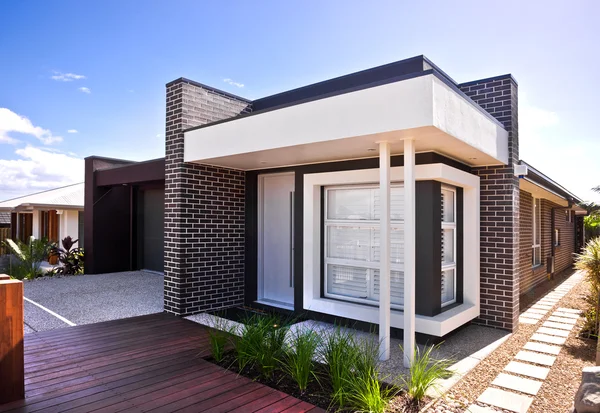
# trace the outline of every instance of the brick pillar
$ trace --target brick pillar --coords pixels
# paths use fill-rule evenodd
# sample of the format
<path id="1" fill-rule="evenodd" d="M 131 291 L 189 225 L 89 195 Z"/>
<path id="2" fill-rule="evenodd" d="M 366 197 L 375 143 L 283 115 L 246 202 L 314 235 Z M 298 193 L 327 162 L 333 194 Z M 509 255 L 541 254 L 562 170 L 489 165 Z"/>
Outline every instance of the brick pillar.
<path id="1" fill-rule="evenodd" d="M 164 310 L 180 316 L 235 305 L 243 304 L 244 290 L 244 200 L 245 174 L 239 171 L 184 162 L 184 131 L 189 128 L 250 112 L 251 106 L 249 101 L 182 78 L 166 84 L 165 239 L 164 290 Z"/>
<path id="2" fill-rule="evenodd" d="M 459 85 L 461 90 L 504 125 L 509 134 L 509 164 L 505 166 L 495 166 L 474 168 L 472 172 L 481 177 L 481 266 L 480 270 L 481 316 L 475 321 L 481 324 L 515 331 L 518 325 L 519 303 L 519 182 L 514 173 L 514 167 L 519 161 L 518 129 L 518 85 L 510 74 L 471 82 Z"/>

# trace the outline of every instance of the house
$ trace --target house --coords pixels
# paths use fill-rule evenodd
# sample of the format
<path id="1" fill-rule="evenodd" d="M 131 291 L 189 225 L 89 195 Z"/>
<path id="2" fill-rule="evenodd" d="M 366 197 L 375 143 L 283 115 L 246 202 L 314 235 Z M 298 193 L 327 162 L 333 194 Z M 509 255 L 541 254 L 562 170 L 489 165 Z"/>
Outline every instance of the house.
<path id="1" fill-rule="evenodd" d="M 145 267 L 144 248 L 154 255 L 164 254 L 164 310 L 180 316 L 237 305 L 279 308 L 331 319 L 342 318 L 379 326 L 385 358 L 390 334 L 404 329 L 405 349 L 410 355 L 415 333 L 440 338 L 470 322 L 511 330 L 517 329 L 520 297 L 532 293 L 551 276 L 571 267 L 573 254 L 582 243 L 580 199 L 544 174 L 519 159 L 518 84 L 510 74 L 459 84 L 424 56 L 419 56 L 254 100 L 246 99 L 182 77 L 166 85 L 166 158 L 139 163 L 95 157 L 86 158 L 86 271 L 93 272 L 125 270 Z"/>
<path id="2" fill-rule="evenodd" d="M 75 239 L 80 239 L 79 246 L 83 248 L 83 216 L 84 182 L 10 199 L 0 202 L 0 214 L 9 215 L 10 237 L 14 239 L 18 239 L 25 242 L 33 235 L 36 239 L 45 238 L 53 242 L 58 242 L 67 236 L 71 236 Z"/>

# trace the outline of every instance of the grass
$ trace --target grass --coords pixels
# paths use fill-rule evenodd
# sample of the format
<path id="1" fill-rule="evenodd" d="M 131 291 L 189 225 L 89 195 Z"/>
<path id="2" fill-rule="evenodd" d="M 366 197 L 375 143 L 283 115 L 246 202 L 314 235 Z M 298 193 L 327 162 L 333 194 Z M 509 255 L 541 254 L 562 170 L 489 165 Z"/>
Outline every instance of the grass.
<path id="1" fill-rule="evenodd" d="M 318 380 L 315 370 L 315 363 L 314 359 L 321 341 L 320 336 L 315 332 L 309 329 L 304 331 L 297 331 L 293 337 L 289 347 L 285 352 L 281 361 L 282 369 L 285 372 L 292 378 L 297 385 L 300 392 L 304 393 L 312 379 Z"/>
<path id="2" fill-rule="evenodd" d="M 239 369 L 242 370 L 246 367 L 256 367 L 264 378 L 271 378 L 273 373 L 278 367 L 279 360 L 283 358 L 285 338 L 289 328 L 289 324 L 285 322 L 277 315 L 263 315 L 255 314 L 243 321 L 244 326 L 242 329 L 241 336 L 236 342 L 236 350 Z"/>
<path id="3" fill-rule="evenodd" d="M 213 357 L 217 363 L 222 361 L 228 344 L 232 343 L 232 339 L 236 328 L 230 321 L 222 317 L 217 316 L 212 323 L 212 328 L 208 329 L 212 357 Z"/>
<path id="4" fill-rule="evenodd" d="M 335 330 L 327 336 L 322 344 L 321 355 L 327 366 L 333 392 L 332 396 L 333 402 L 340 406 L 344 406 L 346 399 L 346 394 L 344 386 L 350 378 L 357 354 L 357 349 L 355 342 L 354 335 L 338 325 Z"/>
<path id="5" fill-rule="evenodd" d="M 415 349 L 413 362 L 410 367 L 408 377 L 401 377 L 401 380 L 406 389 L 407 394 L 414 403 L 419 403 L 425 396 L 429 389 L 437 389 L 437 380 L 447 378 L 452 374 L 448 369 L 454 362 L 449 359 L 435 359 L 432 354 L 434 350 L 438 349 L 441 344 L 433 346 L 427 346 L 422 354 L 417 345 Z"/>
<path id="6" fill-rule="evenodd" d="M 383 385 L 379 375 L 378 369 L 371 366 L 364 370 L 356 370 L 346 381 L 344 392 L 345 392 L 345 406 L 356 412 L 383 413 L 391 401 L 399 392 L 399 390 L 389 387 Z"/>

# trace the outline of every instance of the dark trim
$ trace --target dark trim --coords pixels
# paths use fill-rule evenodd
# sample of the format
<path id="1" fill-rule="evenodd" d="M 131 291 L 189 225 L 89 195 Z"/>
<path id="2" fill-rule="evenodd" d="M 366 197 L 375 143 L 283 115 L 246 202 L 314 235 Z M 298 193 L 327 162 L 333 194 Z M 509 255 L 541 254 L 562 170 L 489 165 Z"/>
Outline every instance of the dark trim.
<path id="1" fill-rule="evenodd" d="M 185 78 L 186 77 L 181 77 L 167 83 L 166 86 L 167 88 L 176 84 L 181 83 L 187 83 L 191 85 L 203 88 L 208 90 L 225 96 L 231 98 L 249 103 L 252 103 L 252 101 L 246 98 L 233 94 L 205 84 Z"/>
<path id="2" fill-rule="evenodd" d="M 258 288 L 258 272 L 257 272 L 258 258 L 258 173 L 254 171 L 248 171 L 245 177 L 245 250 L 244 254 L 245 258 L 245 270 L 244 274 L 245 278 L 244 287 L 244 302 L 246 306 L 251 306 L 257 300 Z"/>
<path id="3" fill-rule="evenodd" d="M 456 238 L 457 246 L 456 252 L 457 254 L 456 261 L 457 259 L 456 294 L 456 300 L 457 304 L 462 304 L 464 300 L 464 189 L 461 187 L 455 187 L 457 199 L 456 206 L 456 218 L 457 234 Z M 451 308 L 451 306 L 447 306 L 442 310 L 445 311 Z"/>
<path id="4" fill-rule="evenodd" d="M 160 181 L 164 182 L 165 176 L 165 159 L 161 158 L 155 160 L 99 170 L 95 171 L 97 186 L 109 186 L 129 184 L 136 184 L 145 182 Z"/>
<path id="5" fill-rule="evenodd" d="M 415 246 L 416 256 L 415 269 L 416 277 L 415 294 L 418 299 L 415 300 L 415 310 L 416 314 L 432 317 L 441 312 L 441 295 L 442 259 L 441 248 L 442 244 L 441 225 L 441 213 L 442 209 L 441 198 L 441 183 L 437 181 L 416 181 L 416 204 L 415 217 L 416 241 Z"/>

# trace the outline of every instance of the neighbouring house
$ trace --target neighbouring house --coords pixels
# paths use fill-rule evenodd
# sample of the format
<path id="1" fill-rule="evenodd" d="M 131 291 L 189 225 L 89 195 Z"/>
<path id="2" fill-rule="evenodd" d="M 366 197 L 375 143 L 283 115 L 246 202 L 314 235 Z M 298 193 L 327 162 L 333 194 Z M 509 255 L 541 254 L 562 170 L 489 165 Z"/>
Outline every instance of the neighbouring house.
<path id="1" fill-rule="evenodd" d="M 79 246 L 83 247 L 83 236 L 84 182 L 14 198 L 0 202 L 0 214 L 9 215 L 10 238 L 26 242 L 32 235 L 37 239 L 45 238 L 52 242 L 58 242 L 67 236 L 79 239 Z"/>
<path id="2" fill-rule="evenodd" d="M 96 157 L 86 158 L 86 271 L 91 273 L 151 267 L 164 271 L 164 311 L 181 315 L 242 305 L 281 308 L 329 319 L 341 318 L 379 326 L 382 339 L 403 329 L 408 350 L 415 332 L 440 338 L 469 322 L 511 330 L 517 329 L 520 297 L 534 292 L 547 278 L 572 266 L 572 255 L 583 243 L 580 199 L 554 181 L 519 159 L 517 81 L 509 74 L 458 84 L 423 55 L 254 100 L 246 99 L 182 77 L 166 85 L 166 158 L 140 163 Z"/>

